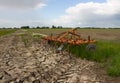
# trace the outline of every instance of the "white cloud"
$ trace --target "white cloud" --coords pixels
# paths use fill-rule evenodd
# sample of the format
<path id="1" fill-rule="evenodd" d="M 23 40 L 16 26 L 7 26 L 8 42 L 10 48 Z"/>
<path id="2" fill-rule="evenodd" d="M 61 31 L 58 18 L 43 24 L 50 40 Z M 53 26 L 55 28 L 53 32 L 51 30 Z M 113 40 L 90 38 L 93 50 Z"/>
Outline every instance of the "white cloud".
<path id="1" fill-rule="evenodd" d="M 72 26 L 91 26 L 106 27 L 119 27 L 120 25 L 120 7 L 119 3 L 120 5 L 120 0 L 106 0 L 106 2 L 102 3 L 93 2 L 81 3 L 78 4 L 72 7 L 70 7 L 67 9 L 66 10 L 66 14 L 61 16 L 53 21 L 53 23 L 57 25 Z"/>
<path id="2" fill-rule="evenodd" d="M 13 27 L 18 26 L 16 23 L 16 22 L 10 20 L 0 19 L 0 28 L 5 27 Z"/>
<path id="3" fill-rule="evenodd" d="M 46 6 L 46 4 L 44 4 L 44 0 L 0 0 L 0 7 L 1 9 L 6 8 L 20 9 L 29 9 L 40 8 L 44 6 Z"/>
<path id="4" fill-rule="evenodd" d="M 42 20 L 30 20 L 16 21 L 8 20 L 0 19 L 0 28 L 5 27 L 15 27 L 28 26 L 32 27 L 41 26 L 50 26 L 48 23 L 47 24 L 45 20 L 40 21 Z"/>

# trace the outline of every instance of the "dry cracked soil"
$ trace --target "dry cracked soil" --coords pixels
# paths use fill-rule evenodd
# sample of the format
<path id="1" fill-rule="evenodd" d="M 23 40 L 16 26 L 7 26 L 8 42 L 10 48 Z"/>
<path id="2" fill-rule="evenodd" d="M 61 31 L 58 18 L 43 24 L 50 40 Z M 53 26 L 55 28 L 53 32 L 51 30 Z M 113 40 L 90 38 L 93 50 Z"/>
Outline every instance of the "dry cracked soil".
<path id="1" fill-rule="evenodd" d="M 112 79 L 106 75 L 102 69 L 94 62 L 83 59 L 85 60 L 83 60 L 72 55 L 65 51 L 62 53 L 57 54 L 54 52 L 54 48 L 52 48 L 48 45 L 46 45 L 43 41 L 36 43 L 31 43 L 31 45 L 26 47 L 20 36 L 17 36 L 22 33 L 27 33 L 24 31 L 18 31 L 14 33 L 13 34 L 4 36 L 0 38 L 0 83 L 119 83 L 117 82 L 116 82 Z"/>

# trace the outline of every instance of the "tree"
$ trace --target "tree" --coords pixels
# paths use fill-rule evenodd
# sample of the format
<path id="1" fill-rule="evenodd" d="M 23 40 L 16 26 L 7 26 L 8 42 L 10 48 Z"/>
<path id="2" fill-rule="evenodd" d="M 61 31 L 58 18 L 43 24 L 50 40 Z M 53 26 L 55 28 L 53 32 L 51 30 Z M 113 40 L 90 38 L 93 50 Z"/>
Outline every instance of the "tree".
<path id="1" fill-rule="evenodd" d="M 38 26 L 35 28 L 40 29 L 40 27 Z"/>
<path id="2" fill-rule="evenodd" d="M 21 26 L 21 29 L 29 29 L 31 27 L 27 26 Z"/>
<path id="3" fill-rule="evenodd" d="M 59 29 L 63 27 L 61 26 L 56 27 Z"/>
<path id="4" fill-rule="evenodd" d="M 57 27 L 53 25 L 52 24 L 52 28 L 55 29 Z"/>
<path id="5" fill-rule="evenodd" d="M 49 29 L 49 27 L 47 26 L 43 26 L 40 28 L 45 29 Z"/>

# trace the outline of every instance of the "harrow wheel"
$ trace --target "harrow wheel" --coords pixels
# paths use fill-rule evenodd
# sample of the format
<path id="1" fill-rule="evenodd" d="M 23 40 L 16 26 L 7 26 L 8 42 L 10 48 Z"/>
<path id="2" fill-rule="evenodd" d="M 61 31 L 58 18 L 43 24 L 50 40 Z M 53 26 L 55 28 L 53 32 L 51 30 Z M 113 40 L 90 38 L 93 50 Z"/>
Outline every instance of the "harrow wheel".
<path id="1" fill-rule="evenodd" d="M 96 49 L 96 45 L 94 44 L 89 44 L 86 46 L 86 50 L 89 51 L 95 51 Z"/>
<path id="2" fill-rule="evenodd" d="M 53 41 L 49 40 L 46 42 L 50 45 L 52 42 Z"/>

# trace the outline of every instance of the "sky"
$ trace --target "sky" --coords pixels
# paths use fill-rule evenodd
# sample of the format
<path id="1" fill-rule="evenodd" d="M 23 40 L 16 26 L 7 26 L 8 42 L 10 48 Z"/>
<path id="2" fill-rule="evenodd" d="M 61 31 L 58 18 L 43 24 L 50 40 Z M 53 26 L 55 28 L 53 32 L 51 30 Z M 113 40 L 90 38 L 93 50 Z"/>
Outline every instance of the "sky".
<path id="1" fill-rule="evenodd" d="M 116 27 L 120 27 L 120 0 L 0 0 L 0 27 L 14 27 L 29 26 L 33 27 L 40 26 L 49 26 L 56 25 L 54 26 L 72 27 Z"/>

